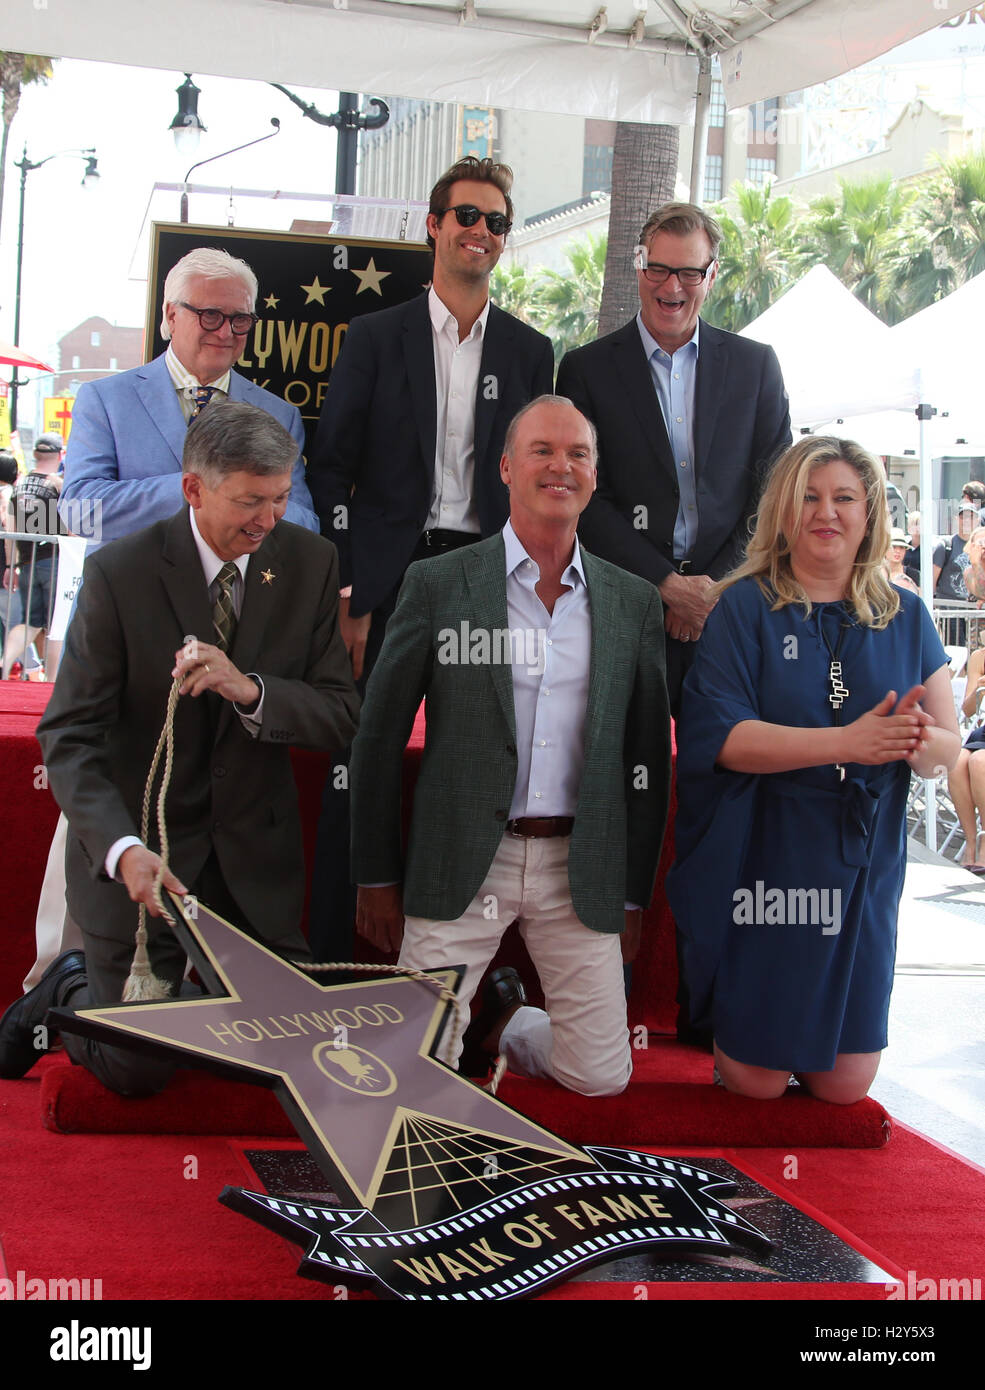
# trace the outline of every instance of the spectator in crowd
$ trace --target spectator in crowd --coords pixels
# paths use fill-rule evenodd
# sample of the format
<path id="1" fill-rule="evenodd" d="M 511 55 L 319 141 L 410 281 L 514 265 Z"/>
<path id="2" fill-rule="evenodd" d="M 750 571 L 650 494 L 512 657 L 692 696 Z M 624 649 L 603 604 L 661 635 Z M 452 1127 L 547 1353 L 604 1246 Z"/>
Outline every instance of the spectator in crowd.
<path id="1" fill-rule="evenodd" d="M 3 675 L 6 679 L 15 660 L 24 660 L 29 644 L 34 643 L 40 656 L 45 656 L 45 636 L 54 605 L 54 584 L 57 573 L 57 542 L 41 538 L 66 533 L 56 511 L 63 483 L 61 469 L 64 442 L 59 434 L 47 433 L 39 436 L 34 447 L 34 468 L 14 484 L 9 503 L 11 529 L 39 538 L 15 542 L 17 566 L 13 581 L 21 592 L 22 622 L 8 633 L 3 652 Z M 53 680 L 55 672 L 51 670 L 48 677 Z"/>
<path id="2" fill-rule="evenodd" d="M 919 593 L 919 587 L 907 574 L 904 567 L 904 561 L 910 545 L 910 538 L 907 533 L 894 527 L 891 532 L 890 543 L 886 561 L 888 575 L 891 583 L 915 593 Z"/>

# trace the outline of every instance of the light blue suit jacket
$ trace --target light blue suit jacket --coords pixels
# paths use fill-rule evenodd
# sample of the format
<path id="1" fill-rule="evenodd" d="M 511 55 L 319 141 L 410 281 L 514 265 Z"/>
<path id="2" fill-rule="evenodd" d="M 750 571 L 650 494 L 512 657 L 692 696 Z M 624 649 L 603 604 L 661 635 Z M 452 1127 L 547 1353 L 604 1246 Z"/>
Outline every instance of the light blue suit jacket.
<path id="1" fill-rule="evenodd" d="M 72 428 L 65 457 L 65 479 L 59 507 L 67 525 L 96 545 L 125 536 L 176 513 L 182 506 L 181 461 L 187 425 L 163 354 L 151 362 L 121 374 L 83 385 L 74 404 Z M 232 371 L 229 398 L 263 408 L 283 425 L 298 443 L 299 454 L 293 470 L 292 492 L 284 518 L 313 531 L 320 530 L 304 476 L 304 429 L 297 408 Z"/>

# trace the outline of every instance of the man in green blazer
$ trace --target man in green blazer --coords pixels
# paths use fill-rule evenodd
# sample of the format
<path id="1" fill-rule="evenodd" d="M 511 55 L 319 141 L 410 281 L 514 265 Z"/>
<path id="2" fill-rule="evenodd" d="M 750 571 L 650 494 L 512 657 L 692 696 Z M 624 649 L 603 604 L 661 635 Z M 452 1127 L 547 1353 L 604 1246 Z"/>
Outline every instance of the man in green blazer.
<path id="1" fill-rule="evenodd" d="M 596 486 L 596 443 L 592 424 L 565 398 L 544 395 L 523 409 L 510 426 L 500 470 L 510 493 L 510 520 L 501 534 L 409 569 L 368 690 L 353 756 L 353 879 L 359 886 L 357 925 L 364 936 L 411 968 L 466 967 L 459 998 L 467 1007 L 506 927 L 516 919 L 544 988 L 547 1012 L 516 1006 L 487 1039 L 520 1074 L 551 1076 L 583 1094 L 616 1094 L 632 1073 L 621 963 L 636 953 L 642 912 L 652 892 L 668 805 L 670 742 L 661 603 L 655 586 L 581 550 L 576 525 Z M 422 697 L 426 698 L 427 730 L 406 856 L 401 847 L 401 779 L 404 748 Z"/>

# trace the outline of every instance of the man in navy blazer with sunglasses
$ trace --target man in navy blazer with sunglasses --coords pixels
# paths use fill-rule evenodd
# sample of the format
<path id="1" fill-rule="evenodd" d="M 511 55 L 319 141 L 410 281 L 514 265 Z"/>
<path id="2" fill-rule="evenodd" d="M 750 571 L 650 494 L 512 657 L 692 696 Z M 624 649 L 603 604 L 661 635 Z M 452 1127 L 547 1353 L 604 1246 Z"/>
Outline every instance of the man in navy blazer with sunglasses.
<path id="1" fill-rule="evenodd" d="M 435 261 L 429 292 L 404 304 L 353 319 L 330 379 L 310 463 L 308 479 L 324 533 L 339 548 L 342 586 L 342 628 L 357 679 L 371 667 L 408 564 L 473 542 L 500 531 L 508 515 L 508 494 L 498 472 L 507 426 L 520 407 L 553 388 L 553 351 L 548 338 L 489 303 L 489 278 L 502 253 L 512 221 L 511 169 L 470 155 L 450 168 L 432 189 L 426 230 Z"/>
<path id="2" fill-rule="evenodd" d="M 372 670 L 408 564 L 442 554 L 500 532 L 510 507 L 499 466 L 508 424 L 525 403 L 553 389 L 554 360 L 550 339 L 489 303 L 489 281 L 512 223 L 512 172 L 507 166 L 469 156 L 457 161 L 431 191 L 426 233 L 435 257 L 431 289 L 409 302 L 353 319 L 329 382 L 307 476 L 323 533 L 338 547 L 341 573 L 340 623 L 357 682 Z M 321 830 L 311 918 L 313 948 L 347 959 L 355 904 L 348 877 L 347 791 L 329 782 Z M 320 902 L 331 921 L 322 934 Z"/>

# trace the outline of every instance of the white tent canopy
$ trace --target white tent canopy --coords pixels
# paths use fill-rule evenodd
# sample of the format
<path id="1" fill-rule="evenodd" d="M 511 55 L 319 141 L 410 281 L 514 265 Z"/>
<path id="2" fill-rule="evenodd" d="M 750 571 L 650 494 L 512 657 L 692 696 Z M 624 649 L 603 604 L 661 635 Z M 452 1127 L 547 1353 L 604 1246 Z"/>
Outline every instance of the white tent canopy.
<path id="1" fill-rule="evenodd" d="M 958 0 L 943 11 L 931 0 L 657 0 L 501 0 L 205 0 L 128 0 L 64 0 L 51 4 L 7 5 L 0 20 L 0 45 L 3 49 L 320 87 L 656 123 L 684 124 L 692 118 L 699 67 L 719 55 L 728 105 L 742 106 L 829 79 L 973 7 L 974 0 Z"/>
<path id="2" fill-rule="evenodd" d="M 834 419 L 882 411 L 914 408 L 920 401 L 920 378 L 907 347 L 839 281 L 827 267 L 819 265 L 812 268 L 759 317 L 742 330 L 743 335 L 770 344 L 776 351 L 790 398 L 791 418 L 794 430 Z"/>

